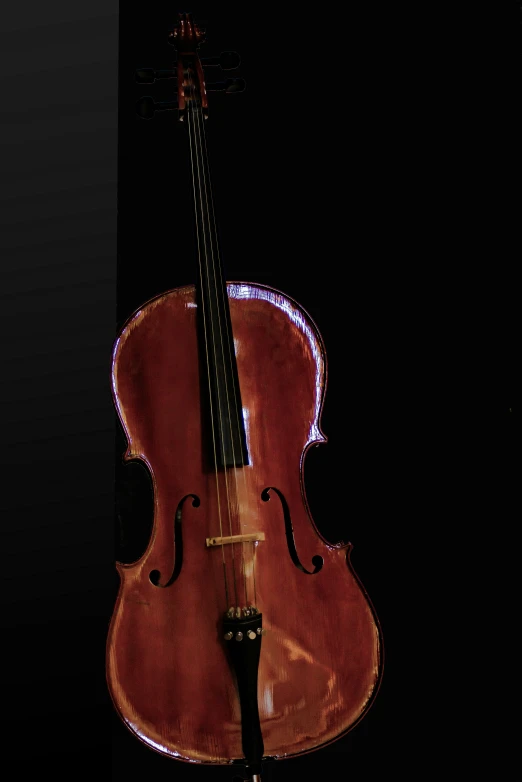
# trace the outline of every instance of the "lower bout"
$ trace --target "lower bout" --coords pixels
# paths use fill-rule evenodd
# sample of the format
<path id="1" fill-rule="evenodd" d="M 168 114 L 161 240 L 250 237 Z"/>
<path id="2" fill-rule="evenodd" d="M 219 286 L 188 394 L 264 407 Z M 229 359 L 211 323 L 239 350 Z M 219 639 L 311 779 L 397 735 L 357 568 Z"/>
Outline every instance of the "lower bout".
<path id="1" fill-rule="evenodd" d="M 378 647 L 374 651 L 365 670 L 360 666 L 352 672 L 299 657 L 299 648 L 286 648 L 284 652 L 294 656 L 290 671 L 275 667 L 282 653 L 274 644 L 267 643 L 260 664 L 258 687 L 258 702 L 265 758 L 287 757 L 310 752 L 335 740 L 349 731 L 366 712 L 374 696 L 378 682 Z M 117 668 L 113 668 L 109 677 L 109 687 L 118 713 L 129 730 L 152 750 L 181 761 L 224 765 L 244 759 L 241 741 L 241 717 L 235 685 L 228 673 L 222 677 L 218 687 L 207 683 L 197 693 L 183 685 L 193 678 L 181 672 L 178 681 L 158 682 L 137 696 L 117 680 Z"/>

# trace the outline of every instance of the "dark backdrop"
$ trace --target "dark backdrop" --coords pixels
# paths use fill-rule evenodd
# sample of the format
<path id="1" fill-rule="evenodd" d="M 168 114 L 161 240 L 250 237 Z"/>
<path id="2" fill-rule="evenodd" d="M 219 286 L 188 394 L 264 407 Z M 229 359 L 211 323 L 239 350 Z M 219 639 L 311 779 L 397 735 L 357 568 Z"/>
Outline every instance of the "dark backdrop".
<path id="1" fill-rule="evenodd" d="M 31 779 L 36 774 L 62 779 L 77 775 L 80 763 L 85 774 L 110 768 L 110 710 L 104 683 L 104 639 L 113 600 L 114 422 L 109 385 L 110 353 L 116 325 L 116 245 L 118 8 L 116 1 L 13 3 L 3 6 L 0 34 L 1 69 L 1 209 L 0 226 L 2 353 L 2 607 L 2 741 L 3 773 Z"/>
<path id="2" fill-rule="evenodd" d="M 168 67 L 174 57 L 166 38 L 179 10 L 189 10 L 206 22 L 209 38 L 202 55 L 237 49 L 248 88 L 241 95 L 212 94 L 207 134 L 222 255 L 228 278 L 270 284 L 295 298 L 309 311 L 325 339 L 330 377 L 321 425 L 329 441 L 307 457 L 306 484 L 312 514 L 329 539 L 348 538 L 354 545 L 352 561 L 375 606 L 384 633 L 385 671 L 380 693 L 364 720 L 349 735 L 320 752 L 265 768 L 274 780 L 307 773 L 372 780 L 399 774 L 403 779 L 427 779 L 435 767 L 465 774 L 478 762 L 485 771 L 483 749 L 494 734 L 482 722 L 468 751 L 465 739 L 471 717 L 460 710 L 471 694 L 484 705 L 491 658 L 476 677 L 473 664 L 486 639 L 495 644 L 504 620 L 491 588 L 500 583 L 503 601 L 516 591 L 510 555 L 515 524 L 513 448 L 518 399 L 516 273 L 520 119 L 516 111 L 517 81 L 508 46 L 476 49 L 465 36 L 452 35 L 449 20 L 366 3 L 358 7 L 285 11 L 264 5 L 177 8 L 161 1 L 136 10 L 134 6 L 92 3 L 14 5 L 3 19 L 2 189 L 2 304 L 4 381 L 3 602 L 4 752 L 23 778 L 45 771 L 56 778 L 93 775 L 120 780 L 172 774 L 180 779 L 231 779 L 230 769 L 202 769 L 170 761 L 141 746 L 116 718 L 104 683 L 105 639 L 117 589 L 114 558 L 132 559 L 146 537 L 150 513 L 146 476 L 137 467 L 119 465 L 123 444 L 110 397 L 110 353 L 117 331 L 136 307 L 154 294 L 194 280 L 194 245 L 185 128 L 167 113 L 145 122 L 135 115 L 135 100 L 143 94 L 168 99 L 169 82 L 139 88 L 133 80 L 136 67 Z M 502 750 L 494 754 L 492 778 L 514 778 L 509 721 L 501 723 Z"/>

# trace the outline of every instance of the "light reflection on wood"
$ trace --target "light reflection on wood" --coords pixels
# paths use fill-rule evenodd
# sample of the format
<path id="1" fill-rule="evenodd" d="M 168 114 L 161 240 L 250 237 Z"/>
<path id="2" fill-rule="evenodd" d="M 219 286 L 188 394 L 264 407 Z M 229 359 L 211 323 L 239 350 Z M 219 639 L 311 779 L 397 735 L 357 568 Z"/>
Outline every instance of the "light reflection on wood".
<path id="1" fill-rule="evenodd" d="M 263 286 L 228 285 L 243 405 L 248 414 L 248 438 L 252 465 L 229 473 L 229 506 L 224 506 L 224 478 L 202 472 L 202 444 L 194 287 L 173 290 L 141 308 L 123 330 L 114 352 L 113 387 L 117 408 L 128 437 L 127 459 L 138 457 L 150 467 L 155 495 L 154 524 L 148 548 L 136 563 L 118 566 L 121 584 L 108 639 L 107 672 L 109 687 L 115 706 L 130 729 L 154 750 L 192 762 L 223 763 L 242 758 L 239 703 L 221 632 L 221 616 L 228 607 L 223 580 L 223 551 L 231 591 L 234 565 L 238 595 L 254 592 L 254 550 L 257 605 L 267 632 L 262 641 L 259 675 L 259 705 L 266 756 L 291 756 L 322 746 L 349 730 L 365 712 L 378 685 L 383 662 L 380 635 L 375 614 L 348 560 L 350 546 L 332 546 L 318 534 L 305 502 L 302 474 L 303 453 L 312 443 L 325 441 L 318 421 L 324 393 L 326 361 L 322 341 L 313 323 L 293 301 Z M 183 507 L 183 565 L 179 577 L 169 588 L 157 588 L 149 580 L 150 571 L 158 569 L 165 584 L 173 569 L 173 518 L 180 499 L 190 493 L 201 498 L 199 509 L 186 501 Z M 269 485 L 279 488 L 289 505 L 297 553 L 304 567 L 313 571 L 312 558 L 319 554 L 325 562 L 321 570 L 312 576 L 302 572 L 292 562 L 287 545 L 282 507 L 276 495 L 264 503 L 260 495 Z M 205 547 L 205 538 L 216 535 L 219 506 L 233 535 L 263 531 L 263 543 Z"/>

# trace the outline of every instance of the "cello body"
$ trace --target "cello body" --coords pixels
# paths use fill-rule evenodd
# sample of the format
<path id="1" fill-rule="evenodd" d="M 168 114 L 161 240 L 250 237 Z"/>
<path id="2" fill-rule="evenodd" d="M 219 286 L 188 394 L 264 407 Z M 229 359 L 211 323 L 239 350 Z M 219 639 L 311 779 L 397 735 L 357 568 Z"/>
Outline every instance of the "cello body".
<path id="1" fill-rule="evenodd" d="M 272 288 L 248 283 L 226 283 L 249 457 L 245 466 L 215 471 L 205 461 L 206 426 L 197 316 L 199 306 L 195 286 L 174 289 L 149 301 L 127 320 L 114 346 L 111 391 L 128 443 L 125 460 L 141 460 L 151 473 L 154 495 L 154 518 L 151 538 L 143 555 L 133 564 L 117 564 L 121 582 L 107 641 L 107 680 L 114 706 L 129 729 L 152 750 L 181 760 L 210 764 L 242 763 L 241 713 L 234 673 L 228 661 L 220 619 L 227 601 L 235 606 L 255 599 L 263 614 L 263 633 L 257 680 L 257 696 L 265 759 L 286 758 L 315 750 L 349 731 L 364 716 L 378 689 L 382 670 L 382 643 L 377 616 L 349 561 L 350 543 L 331 544 L 322 537 L 311 518 L 304 491 L 304 461 L 308 449 L 327 440 L 320 430 L 320 417 L 326 386 L 326 353 L 318 329 L 304 310 L 294 301 Z M 222 534 L 256 538 L 233 546 L 208 546 L 210 538 Z M 229 595 L 223 595 L 223 571 L 235 574 L 233 556 L 239 564 L 237 579 L 229 578 Z"/>

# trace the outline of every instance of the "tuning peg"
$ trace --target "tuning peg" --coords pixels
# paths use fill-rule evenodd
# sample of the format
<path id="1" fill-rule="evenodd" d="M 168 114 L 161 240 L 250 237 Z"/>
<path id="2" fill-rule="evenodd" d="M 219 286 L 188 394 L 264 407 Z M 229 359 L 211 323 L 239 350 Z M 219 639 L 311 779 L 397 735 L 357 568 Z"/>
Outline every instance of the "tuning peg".
<path id="1" fill-rule="evenodd" d="M 244 90 L 246 86 L 245 80 L 240 78 L 233 79 L 227 79 L 221 82 L 207 83 L 206 88 L 207 91 L 224 91 L 227 93 L 231 93 L 240 92 Z"/>
<path id="2" fill-rule="evenodd" d="M 224 70 L 230 70 L 239 67 L 241 60 L 240 55 L 236 52 L 231 51 L 221 52 L 220 59 L 220 67 Z"/>
<path id="3" fill-rule="evenodd" d="M 230 51 L 226 51 L 221 53 L 218 57 L 208 58 L 202 58 L 201 61 L 203 67 L 219 67 L 223 70 L 230 70 L 239 67 L 241 60 L 239 54 L 236 52 Z"/>
<path id="4" fill-rule="evenodd" d="M 176 70 L 170 69 L 161 69 L 155 70 L 150 68 L 136 70 L 135 75 L 136 81 L 139 83 L 153 83 L 155 80 L 169 78 L 176 78 L 177 74 Z"/>
<path id="5" fill-rule="evenodd" d="M 154 69 L 147 68 L 145 69 L 136 70 L 135 75 L 136 82 L 141 83 L 153 83 L 155 79 L 155 74 Z"/>
<path id="6" fill-rule="evenodd" d="M 145 96 L 136 102 L 136 110 L 139 116 L 145 119 L 151 119 L 156 111 L 172 110 L 178 108 L 177 101 L 161 102 L 154 102 L 153 98 L 149 96 Z"/>

